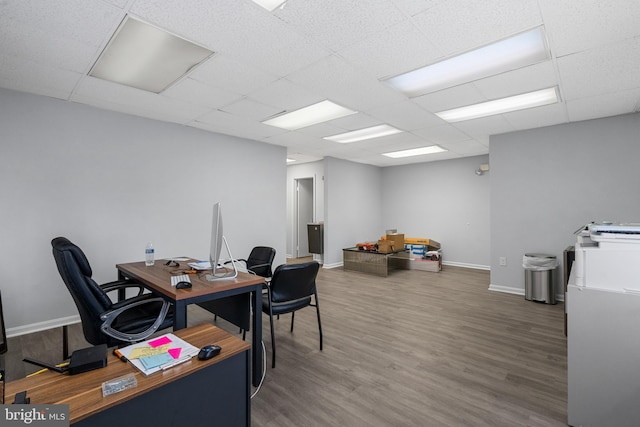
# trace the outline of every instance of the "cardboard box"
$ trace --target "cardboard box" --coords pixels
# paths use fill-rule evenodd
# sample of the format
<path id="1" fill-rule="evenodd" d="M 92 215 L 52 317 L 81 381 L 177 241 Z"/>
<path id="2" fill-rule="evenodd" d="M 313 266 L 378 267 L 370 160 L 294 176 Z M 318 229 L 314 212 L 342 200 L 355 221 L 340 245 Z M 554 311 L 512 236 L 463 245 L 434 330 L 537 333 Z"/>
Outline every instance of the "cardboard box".
<path id="1" fill-rule="evenodd" d="M 404 234 L 399 234 L 395 233 L 397 234 L 388 234 L 386 235 L 384 240 L 391 242 L 393 247 L 393 251 L 400 251 L 404 250 L 405 238 Z"/>
<path id="2" fill-rule="evenodd" d="M 394 249 L 393 242 L 386 240 L 379 240 L 378 243 L 378 252 L 381 253 L 390 253 L 394 252 Z"/>

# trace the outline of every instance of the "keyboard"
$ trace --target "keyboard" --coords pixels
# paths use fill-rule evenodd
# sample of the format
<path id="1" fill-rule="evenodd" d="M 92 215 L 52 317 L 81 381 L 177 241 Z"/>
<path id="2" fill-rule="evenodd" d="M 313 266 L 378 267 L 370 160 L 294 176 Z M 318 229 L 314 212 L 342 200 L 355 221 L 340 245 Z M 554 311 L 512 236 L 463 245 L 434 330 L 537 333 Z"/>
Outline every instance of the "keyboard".
<path id="1" fill-rule="evenodd" d="M 191 281 L 189 275 L 185 274 L 183 275 L 171 276 L 171 286 L 175 286 L 174 287 L 180 282 L 186 282 L 191 283 Z"/>

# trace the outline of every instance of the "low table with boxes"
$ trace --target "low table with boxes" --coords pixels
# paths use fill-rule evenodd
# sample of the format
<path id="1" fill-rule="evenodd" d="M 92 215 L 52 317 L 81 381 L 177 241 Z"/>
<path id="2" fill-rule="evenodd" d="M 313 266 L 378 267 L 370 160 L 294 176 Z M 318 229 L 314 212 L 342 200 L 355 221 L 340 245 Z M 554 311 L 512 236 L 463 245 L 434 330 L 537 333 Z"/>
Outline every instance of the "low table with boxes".
<path id="1" fill-rule="evenodd" d="M 405 238 L 404 234 L 387 234 L 375 243 L 365 243 L 359 244 L 355 247 L 343 249 L 343 269 L 352 270 L 386 277 L 392 269 L 412 269 L 435 272 L 441 271 L 442 265 L 442 260 L 439 243 L 431 239 L 423 238 Z"/>

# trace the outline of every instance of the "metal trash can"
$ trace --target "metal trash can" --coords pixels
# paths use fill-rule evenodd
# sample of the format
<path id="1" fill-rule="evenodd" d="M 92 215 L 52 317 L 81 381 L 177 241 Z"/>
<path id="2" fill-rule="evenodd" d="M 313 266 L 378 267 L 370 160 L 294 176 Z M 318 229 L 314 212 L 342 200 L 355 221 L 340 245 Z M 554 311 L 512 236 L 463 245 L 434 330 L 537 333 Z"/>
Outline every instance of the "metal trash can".
<path id="1" fill-rule="evenodd" d="M 525 270 L 525 299 L 533 301 L 544 302 L 547 304 L 556 304 L 555 290 L 556 274 L 556 269 L 558 265 L 558 261 L 554 255 L 535 253 L 526 253 L 523 258 L 523 267 Z"/>

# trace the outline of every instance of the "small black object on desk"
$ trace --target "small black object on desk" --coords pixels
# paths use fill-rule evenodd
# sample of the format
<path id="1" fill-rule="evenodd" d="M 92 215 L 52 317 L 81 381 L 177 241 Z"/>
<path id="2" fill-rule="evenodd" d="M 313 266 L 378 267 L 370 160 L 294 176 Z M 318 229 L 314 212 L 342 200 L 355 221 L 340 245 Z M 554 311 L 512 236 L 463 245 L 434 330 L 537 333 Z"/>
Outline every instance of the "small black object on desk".
<path id="1" fill-rule="evenodd" d="M 201 348 L 201 349 L 198 355 L 198 359 L 201 360 L 207 360 L 217 355 L 221 352 L 221 347 L 217 345 L 213 344 L 211 345 L 207 345 Z"/>
<path id="2" fill-rule="evenodd" d="M 176 289 L 185 289 L 190 288 L 192 287 L 192 283 L 184 281 L 183 281 L 176 283 Z"/>

